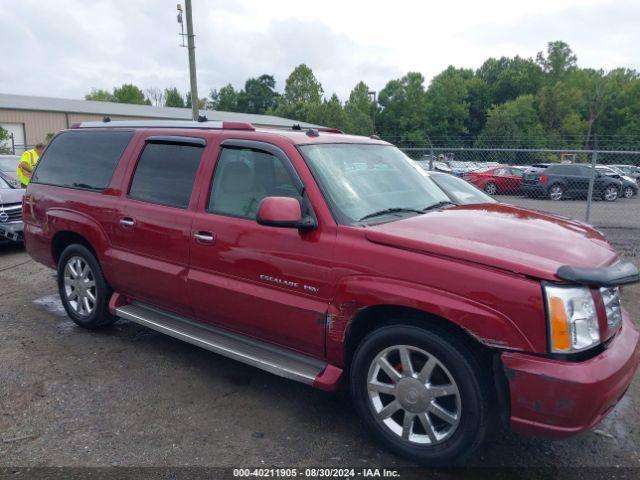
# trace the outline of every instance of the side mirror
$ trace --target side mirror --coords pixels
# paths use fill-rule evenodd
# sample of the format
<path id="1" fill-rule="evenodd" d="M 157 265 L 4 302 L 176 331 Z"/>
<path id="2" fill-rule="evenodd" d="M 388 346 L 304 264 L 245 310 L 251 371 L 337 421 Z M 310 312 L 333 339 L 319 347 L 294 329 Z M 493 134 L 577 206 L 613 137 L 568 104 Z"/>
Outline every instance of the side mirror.
<path id="1" fill-rule="evenodd" d="M 289 197 L 266 197 L 260 203 L 257 215 L 257 222 L 261 225 L 283 228 L 295 228 L 303 230 L 307 230 L 316 229 L 316 220 L 309 216 L 303 217 L 300 203 L 297 199 Z"/>

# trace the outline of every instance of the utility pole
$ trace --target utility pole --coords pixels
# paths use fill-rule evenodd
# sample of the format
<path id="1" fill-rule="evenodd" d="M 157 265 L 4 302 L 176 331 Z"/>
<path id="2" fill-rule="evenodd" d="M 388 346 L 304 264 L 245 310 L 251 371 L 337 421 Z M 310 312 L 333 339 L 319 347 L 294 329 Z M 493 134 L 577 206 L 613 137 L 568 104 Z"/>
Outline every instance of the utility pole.
<path id="1" fill-rule="evenodd" d="M 375 91 L 368 91 L 368 95 L 372 96 L 373 98 L 373 103 L 372 122 L 373 132 L 371 133 L 375 134 L 376 132 L 376 120 L 377 100 L 377 92 Z"/>
<path id="2" fill-rule="evenodd" d="M 193 120 L 197 121 L 199 117 L 199 100 L 197 88 L 196 62 L 195 59 L 195 37 L 193 29 L 192 10 L 191 0 L 185 0 L 185 8 L 187 28 L 187 44 L 189 64 L 191 94 L 192 112 Z M 178 23 L 182 24 L 182 7 L 178 3 Z M 180 34 L 184 36 L 184 33 Z"/>

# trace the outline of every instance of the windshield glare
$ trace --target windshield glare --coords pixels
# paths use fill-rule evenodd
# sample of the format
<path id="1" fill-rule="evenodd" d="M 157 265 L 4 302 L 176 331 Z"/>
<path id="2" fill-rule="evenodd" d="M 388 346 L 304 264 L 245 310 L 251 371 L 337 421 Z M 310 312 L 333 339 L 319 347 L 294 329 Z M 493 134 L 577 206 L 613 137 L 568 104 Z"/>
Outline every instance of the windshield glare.
<path id="1" fill-rule="evenodd" d="M 344 144 L 317 144 L 301 146 L 300 148 L 340 223 L 354 223 L 366 216 L 382 210 L 395 208 L 421 210 L 440 202 L 445 202 L 449 199 L 418 165 L 395 147 L 390 145 Z M 395 217 L 383 216 L 379 219 L 387 221 L 395 218 L 399 215 L 416 214 L 409 212 L 397 212 Z"/>

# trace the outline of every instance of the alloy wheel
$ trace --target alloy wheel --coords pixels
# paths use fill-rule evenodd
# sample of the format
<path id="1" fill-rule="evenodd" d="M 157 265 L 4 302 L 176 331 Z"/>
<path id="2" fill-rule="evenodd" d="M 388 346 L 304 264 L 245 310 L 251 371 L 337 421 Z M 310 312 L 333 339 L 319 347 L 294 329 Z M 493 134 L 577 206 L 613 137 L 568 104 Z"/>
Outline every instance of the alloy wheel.
<path id="1" fill-rule="evenodd" d="M 610 201 L 614 201 L 617 199 L 618 195 L 618 188 L 613 185 L 609 185 L 605 190 L 604 196 L 605 200 Z"/>
<path id="2" fill-rule="evenodd" d="M 67 302 L 78 315 L 85 317 L 91 315 L 96 307 L 97 299 L 97 294 L 95 278 L 91 269 L 86 260 L 78 256 L 73 256 L 67 261 L 64 271 L 64 290 Z"/>
<path id="3" fill-rule="evenodd" d="M 549 197 L 553 200 L 561 200 L 561 199 L 563 195 L 563 188 L 559 185 L 553 185 L 550 190 L 549 193 Z"/>
<path id="4" fill-rule="evenodd" d="M 459 424 L 462 411 L 460 391 L 452 375 L 440 360 L 432 354 L 414 346 L 399 345 L 387 348 L 375 356 L 370 366 L 367 379 L 367 387 L 370 404 L 377 422 L 402 440 L 415 445 L 435 445 L 443 442 L 454 434 Z"/>
<path id="5" fill-rule="evenodd" d="M 497 186 L 493 183 L 488 183 L 485 187 L 485 192 L 490 195 L 495 195 L 497 192 Z"/>
<path id="6" fill-rule="evenodd" d="M 628 199 L 633 197 L 635 192 L 634 193 L 634 189 L 631 187 L 627 187 L 624 191 L 624 197 Z"/>

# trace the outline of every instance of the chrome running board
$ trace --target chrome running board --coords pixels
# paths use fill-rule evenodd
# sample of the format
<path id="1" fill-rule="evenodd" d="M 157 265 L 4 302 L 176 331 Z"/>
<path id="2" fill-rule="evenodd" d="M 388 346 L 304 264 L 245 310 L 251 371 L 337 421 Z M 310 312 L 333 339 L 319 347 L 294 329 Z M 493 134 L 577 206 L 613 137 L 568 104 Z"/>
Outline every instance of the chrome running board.
<path id="1" fill-rule="evenodd" d="M 115 309 L 116 315 L 123 318 L 219 354 L 256 367 L 280 376 L 308 384 L 312 384 L 318 375 L 323 372 L 327 364 L 317 359 L 293 352 L 289 350 L 210 326 L 194 322 L 179 316 L 145 305 L 136 302 Z"/>

